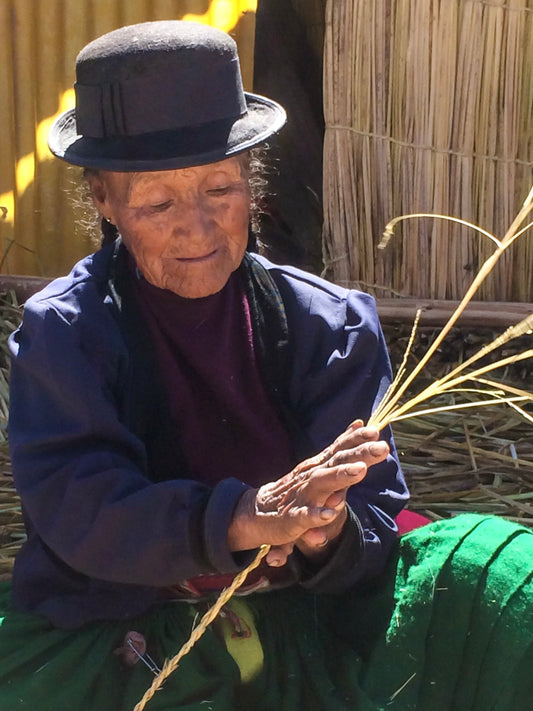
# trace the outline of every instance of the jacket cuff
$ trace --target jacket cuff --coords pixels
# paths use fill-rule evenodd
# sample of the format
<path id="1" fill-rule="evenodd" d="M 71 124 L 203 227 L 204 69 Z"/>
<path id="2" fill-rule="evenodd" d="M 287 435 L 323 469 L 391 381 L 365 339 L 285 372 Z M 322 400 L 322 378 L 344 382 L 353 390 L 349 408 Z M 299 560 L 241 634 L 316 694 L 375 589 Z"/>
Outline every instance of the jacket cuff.
<path id="1" fill-rule="evenodd" d="M 203 536 L 205 557 L 215 573 L 219 574 L 226 573 L 237 573 L 251 563 L 257 553 L 257 549 L 252 551 L 241 551 L 234 553 L 228 550 L 227 535 L 236 505 L 245 490 L 252 488 L 235 478 L 229 478 L 223 480 L 213 488 L 204 513 L 203 528 Z"/>
<path id="2" fill-rule="evenodd" d="M 362 526 L 358 518 L 350 507 L 348 507 L 348 517 L 341 534 L 336 548 L 331 557 L 318 569 L 313 567 L 311 562 L 302 553 L 295 549 L 294 553 L 296 566 L 298 571 L 301 586 L 313 593 L 321 593 L 338 594 L 343 592 L 351 586 L 359 576 L 357 570 L 361 560 L 364 546 L 364 534 Z"/>

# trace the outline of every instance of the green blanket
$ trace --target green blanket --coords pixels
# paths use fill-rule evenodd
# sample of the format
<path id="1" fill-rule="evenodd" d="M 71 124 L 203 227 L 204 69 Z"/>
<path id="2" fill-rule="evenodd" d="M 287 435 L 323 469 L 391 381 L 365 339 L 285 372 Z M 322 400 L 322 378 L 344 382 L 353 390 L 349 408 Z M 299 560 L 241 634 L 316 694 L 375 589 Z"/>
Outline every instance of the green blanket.
<path id="1" fill-rule="evenodd" d="M 533 707 L 533 531 L 496 518 L 466 515 L 420 528 L 401 539 L 385 575 L 373 584 L 340 597 L 312 596 L 298 589 L 258 594 L 245 599 L 254 616 L 264 655 L 263 669 L 249 682 L 241 684 L 239 668 L 216 627 L 210 629 L 147 705 L 147 711 L 378 711 L 439 710 L 524 711 Z M 131 711 L 152 681 L 153 675 L 142 663 L 125 668 L 114 652 L 130 629 L 145 635 L 150 655 L 160 666 L 166 657 L 173 656 L 190 635 L 197 608 L 184 602 L 164 603 L 129 623 L 104 622 L 71 633 L 51 628 L 44 619 L 8 610 L 9 588 L 2 588 L 4 619 L 0 631 L 0 711 Z"/>

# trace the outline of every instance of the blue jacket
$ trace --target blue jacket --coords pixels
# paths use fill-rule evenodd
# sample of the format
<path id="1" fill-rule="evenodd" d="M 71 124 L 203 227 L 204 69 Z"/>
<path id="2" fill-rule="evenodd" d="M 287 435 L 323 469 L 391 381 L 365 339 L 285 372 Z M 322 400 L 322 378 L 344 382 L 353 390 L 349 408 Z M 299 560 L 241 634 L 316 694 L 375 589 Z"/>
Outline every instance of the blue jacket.
<path id="1" fill-rule="evenodd" d="M 140 313 L 130 314 L 133 334 L 126 335 L 112 274 L 115 250 L 108 246 L 77 264 L 69 275 L 56 280 L 26 302 L 23 324 L 10 339 L 12 358 L 9 436 L 15 483 L 21 497 L 29 538 L 16 560 L 13 577 L 14 607 L 47 616 L 55 626 L 74 628 L 92 620 L 126 618 L 141 613 L 158 600 L 160 588 L 199 574 L 238 572 L 256 553 L 233 555 L 226 547 L 226 535 L 235 504 L 247 484 L 228 476 L 212 489 L 198 482 L 179 477 L 179 467 L 170 480 L 150 455 L 150 431 L 137 425 L 138 403 L 150 400 L 151 391 L 144 379 L 153 364 L 141 376 L 132 356 Z M 278 266 L 254 255 L 276 285 L 285 310 L 289 333 L 286 399 L 302 434 L 293 434 L 301 456 L 309 456 L 330 443 L 355 417 L 367 419 L 390 382 L 390 365 L 372 297 L 359 292 L 346 290 L 294 268 Z M 334 593 L 380 572 L 397 534 L 394 520 L 408 497 L 393 445 L 388 461 L 372 467 L 364 481 L 349 491 L 350 519 L 335 555 L 321 570 L 306 570 L 303 560 L 293 559 L 303 586 L 316 592 Z"/>

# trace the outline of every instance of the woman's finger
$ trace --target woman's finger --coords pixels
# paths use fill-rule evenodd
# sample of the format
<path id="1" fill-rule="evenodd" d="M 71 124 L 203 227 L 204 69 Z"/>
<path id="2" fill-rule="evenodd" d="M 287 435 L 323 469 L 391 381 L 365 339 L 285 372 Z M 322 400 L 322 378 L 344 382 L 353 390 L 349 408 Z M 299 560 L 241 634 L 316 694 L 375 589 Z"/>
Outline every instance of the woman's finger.
<path id="1" fill-rule="evenodd" d="M 280 567 L 286 564 L 289 555 L 293 552 L 294 544 L 291 543 L 271 547 L 265 559 L 267 564 L 272 567 Z"/>
<path id="2" fill-rule="evenodd" d="M 388 455 L 390 451 L 389 445 L 385 441 L 381 440 L 364 443 L 353 448 L 339 449 L 334 452 L 327 461 L 327 467 L 335 467 L 343 464 L 361 461 L 370 466 L 384 460 Z"/>
<path id="3" fill-rule="evenodd" d="M 347 517 L 347 512 L 345 507 L 334 521 L 327 525 L 308 530 L 301 537 L 297 543 L 299 549 L 306 555 L 312 555 L 324 553 L 329 545 L 334 543 L 343 530 Z"/>
<path id="4" fill-rule="evenodd" d="M 331 466 L 325 466 L 318 468 L 311 473 L 306 482 L 306 486 L 300 492 L 301 504 L 326 506 L 330 496 L 336 493 L 347 489 L 363 480 L 367 474 L 368 468 L 367 464 L 363 461 L 356 461 L 352 462 L 341 463 Z M 337 506 L 334 502 L 333 507 Z"/>
<path id="5" fill-rule="evenodd" d="M 380 431 L 375 427 L 364 426 L 360 427 L 353 427 L 351 426 L 335 439 L 329 449 L 334 452 L 340 449 L 345 449 L 352 448 L 370 441 L 378 441 L 380 438 Z"/>
<path id="6" fill-rule="evenodd" d="M 349 425 L 346 431 L 349 432 L 354 431 L 363 427 L 364 425 L 363 420 L 361 419 L 356 419 Z"/>
<path id="7" fill-rule="evenodd" d="M 301 538 L 301 543 L 312 548 L 323 548 L 329 543 L 329 539 L 326 527 L 318 527 L 309 530 L 304 533 Z"/>
<path id="8" fill-rule="evenodd" d="M 336 491 L 328 497 L 324 504 L 324 506 L 328 508 L 332 508 L 338 510 L 342 509 L 346 503 L 346 497 L 348 489 L 345 489 L 341 491 Z"/>

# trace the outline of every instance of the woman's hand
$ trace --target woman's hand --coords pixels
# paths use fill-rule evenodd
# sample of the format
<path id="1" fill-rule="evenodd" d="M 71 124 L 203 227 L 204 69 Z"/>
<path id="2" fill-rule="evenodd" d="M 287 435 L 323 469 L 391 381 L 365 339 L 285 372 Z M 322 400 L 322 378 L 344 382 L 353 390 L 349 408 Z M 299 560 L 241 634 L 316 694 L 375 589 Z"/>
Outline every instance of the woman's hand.
<path id="1" fill-rule="evenodd" d="M 323 555 L 326 547 L 338 537 L 346 520 L 346 495 L 349 487 L 360 482 L 366 475 L 368 467 L 384 460 L 390 451 L 387 443 L 379 440 L 379 433 L 376 428 L 364 427 L 362 421 L 355 421 L 329 446 L 317 455 L 299 464 L 289 473 L 276 481 L 268 483 L 255 490 L 247 490 L 238 502 L 228 534 L 229 549 L 233 551 L 253 549 L 263 544 L 270 544 L 272 548 L 266 559 L 270 565 L 283 565 L 295 544 L 308 556 Z"/>

